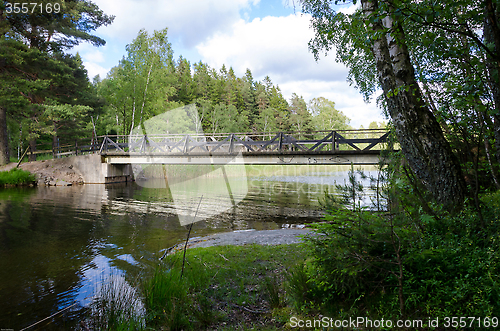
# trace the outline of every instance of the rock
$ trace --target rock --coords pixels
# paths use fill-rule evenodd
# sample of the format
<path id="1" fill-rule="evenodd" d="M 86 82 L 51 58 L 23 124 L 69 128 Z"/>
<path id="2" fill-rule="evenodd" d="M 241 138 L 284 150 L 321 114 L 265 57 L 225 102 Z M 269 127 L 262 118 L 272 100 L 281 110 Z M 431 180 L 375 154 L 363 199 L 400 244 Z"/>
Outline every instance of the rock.
<path id="1" fill-rule="evenodd" d="M 60 181 L 57 181 L 55 185 L 58 186 L 71 186 L 72 184 L 73 183 L 69 183 L 63 180 L 58 180 Z"/>

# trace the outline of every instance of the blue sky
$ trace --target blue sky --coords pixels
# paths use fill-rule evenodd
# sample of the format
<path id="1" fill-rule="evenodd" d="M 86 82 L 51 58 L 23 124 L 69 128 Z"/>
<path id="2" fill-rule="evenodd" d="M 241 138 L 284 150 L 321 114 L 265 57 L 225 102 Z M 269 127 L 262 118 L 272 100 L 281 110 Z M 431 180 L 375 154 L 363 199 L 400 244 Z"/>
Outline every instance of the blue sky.
<path id="1" fill-rule="evenodd" d="M 322 96 L 336 102 L 336 107 L 351 119 L 351 125 L 357 128 L 361 125 L 367 127 L 370 122 L 385 120 L 374 102 L 366 104 L 359 93 L 346 82 L 347 70 L 343 65 L 334 62 L 334 52 L 316 62 L 307 47 L 307 43 L 315 35 L 309 24 L 310 16 L 299 13 L 299 8 L 293 8 L 291 0 L 110 0 L 93 0 L 105 13 L 116 16 L 114 23 L 109 26 L 99 28 L 95 33 L 106 40 L 106 46 L 97 48 L 89 44 L 82 44 L 75 48 L 81 55 L 90 78 L 98 74 L 103 78 L 111 68 L 117 65 L 119 61 L 126 53 L 125 47 L 136 37 L 140 29 L 146 29 L 149 33 L 168 27 L 168 36 L 176 59 L 181 55 L 193 64 L 201 61 L 218 70 L 223 64 L 234 69 L 237 76 L 243 76 L 247 67 L 251 70 L 255 80 L 261 80 L 268 75 L 281 89 L 285 98 L 290 99 L 293 92 L 304 97 L 306 103 L 313 98 Z M 354 9 L 347 4 L 342 10 L 350 11 Z"/>

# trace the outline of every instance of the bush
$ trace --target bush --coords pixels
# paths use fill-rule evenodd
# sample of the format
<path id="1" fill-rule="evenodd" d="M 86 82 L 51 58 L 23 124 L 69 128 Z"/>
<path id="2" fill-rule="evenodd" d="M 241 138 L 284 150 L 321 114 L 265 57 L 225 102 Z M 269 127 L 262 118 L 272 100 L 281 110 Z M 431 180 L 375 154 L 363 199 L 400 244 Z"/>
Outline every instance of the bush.
<path id="1" fill-rule="evenodd" d="M 16 168 L 14 168 L 9 171 L 0 171 L 0 186 L 10 185 L 14 185 L 27 184 L 34 183 L 36 179 L 34 175 L 27 171 Z"/>
<path id="2" fill-rule="evenodd" d="M 391 185 L 402 195 L 396 200 L 393 196 L 386 200 L 391 202 L 391 212 L 377 212 L 358 207 L 343 194 L 344 202 L 327 195 L 325 206 L 327 210 L 326 222 L 315 226 L 316 234 L 308 237 L 306 243 L 311 252 L 313 269 L 308 276 L 308 293 L 315 293 L 315 304 L 320 304 L 324 312 L 338 314 L 345 311 L 353 317 L 361 312 L 366 316 L 388 318 L 401 316 L 415 318 L 461 316 L 491 317 L 500 315 L 500 221 L 500 192 L 482 196 L 482 217 L 473 207 L 465 208 L 459 214 L 451 215 L 443 211 L 435 212 L 431 215 L 416 207 L 412 198 L 415 188 L 403 178 Z M 355 193 L 360 189 L 351 177 L 351 196 L 357 199 Z"/>
<path id="3" fill-rule="evenodd" d="M 408 296 L 408 304 L 414 310 L 418 311 L 423 315 L 440 317 L 451 316 L 500 316 L 500 246 L 499 237 L 500 223 L 498 222 L 500 194 L 483 197 L 483 201 L 496 201 L 496 208 L 488 207 L 483 215 L 487 224 L 482 224 L 476 211 L 467 208 L 455 216 L 447 216 L 437 220 L 431 218 L 425 227 L 425 231 L 419 244 L 408 256 L 405 266 L 405 291 Z"/>

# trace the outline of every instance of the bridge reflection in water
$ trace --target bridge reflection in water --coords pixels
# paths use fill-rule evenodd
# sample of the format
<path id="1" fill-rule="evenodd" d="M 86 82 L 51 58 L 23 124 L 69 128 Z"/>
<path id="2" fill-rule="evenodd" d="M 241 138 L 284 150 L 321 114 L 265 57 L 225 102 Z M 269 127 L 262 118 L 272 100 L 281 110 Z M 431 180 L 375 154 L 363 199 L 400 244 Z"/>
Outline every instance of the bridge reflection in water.
<path id="1" fill-rule="evenodd" d="M 277 133 L 270 134 L 240 133 L 232 133 L 212 135 L 176 134 L 137 135 L 117 136 L 103 136 L 99 152 L 107 164 L 204 164 L 221 165 L 242 164 L 267 165 L 271 164 L 282 165 L 302 165 L 311 164 L 342 165 L 350 164 L 361 165 L 375 165 L 380 163 L 380 153 L 387 143 L 389 132 L 381 129 L 372 130 L 356 130 Z"/>

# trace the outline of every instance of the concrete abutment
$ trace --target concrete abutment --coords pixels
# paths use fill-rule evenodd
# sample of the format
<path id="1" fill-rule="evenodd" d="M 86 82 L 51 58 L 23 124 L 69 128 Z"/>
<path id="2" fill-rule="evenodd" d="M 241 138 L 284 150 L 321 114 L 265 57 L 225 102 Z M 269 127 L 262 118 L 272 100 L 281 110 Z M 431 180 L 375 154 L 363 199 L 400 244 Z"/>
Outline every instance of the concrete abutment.
<path id="1" fill-rule="evenodd" d="M 72 156 L 74 167 L 78 169 L 82 176 L 85 184 L 103 184 L 133 181 L 134 178 L 131 164 L 109 164 L 105 162 L 104 158 L 97 154 L 88 154 L 90 155 Z"/>

